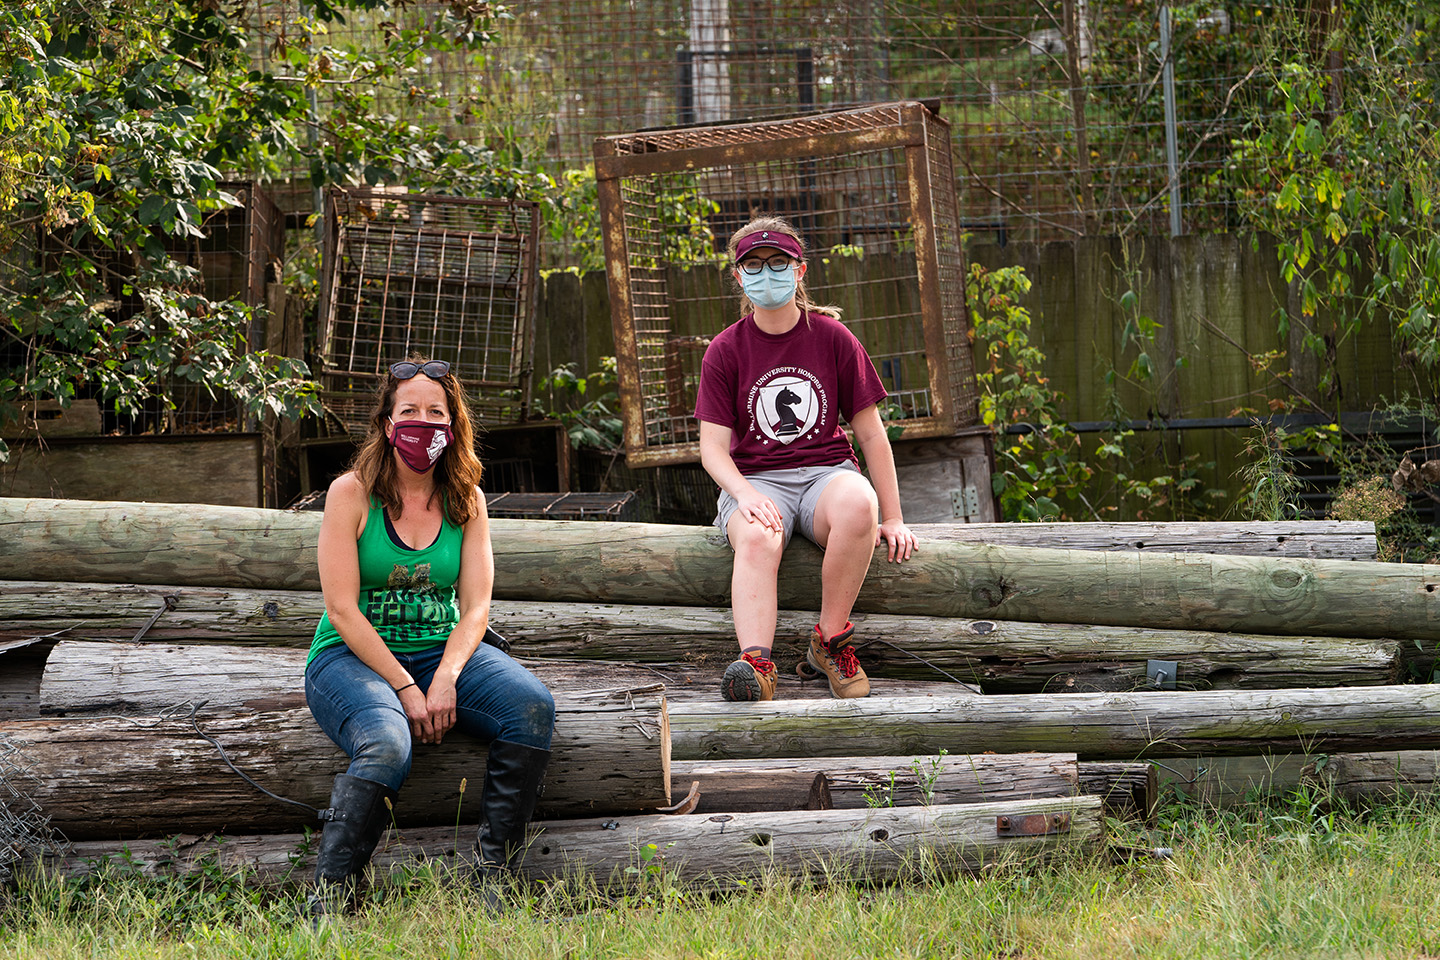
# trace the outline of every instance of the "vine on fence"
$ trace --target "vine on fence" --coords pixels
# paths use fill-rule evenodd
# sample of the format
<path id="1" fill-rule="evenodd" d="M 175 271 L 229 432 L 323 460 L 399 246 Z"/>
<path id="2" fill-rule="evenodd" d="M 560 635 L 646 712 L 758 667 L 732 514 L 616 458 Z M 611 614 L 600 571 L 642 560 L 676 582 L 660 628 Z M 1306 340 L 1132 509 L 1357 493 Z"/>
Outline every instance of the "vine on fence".
<path id="1" fill-rule="evenodd" d="M 1031 316 L 1019 300 L 1030 290 L 1031 282 L 1019 265 L 990 270 L 973 263 L 966 280 L 982 420 L 996 435 L 996 463 L 992 478 L 993 491 L 999 499 L 1005 520 L 1069 519 L 1077 505 L 1094 515 L 1084 500 L 1083 489 L 1094 473 L 1082 455 L 1080 439 L 1061 418 L 1057 408 L 1063 397 L 1051 387 L 1044 373 L 1045 354 L 1030 340 Z M 1006 432 L 1012 426 L 1025 430 L 1019 433 Z"/>

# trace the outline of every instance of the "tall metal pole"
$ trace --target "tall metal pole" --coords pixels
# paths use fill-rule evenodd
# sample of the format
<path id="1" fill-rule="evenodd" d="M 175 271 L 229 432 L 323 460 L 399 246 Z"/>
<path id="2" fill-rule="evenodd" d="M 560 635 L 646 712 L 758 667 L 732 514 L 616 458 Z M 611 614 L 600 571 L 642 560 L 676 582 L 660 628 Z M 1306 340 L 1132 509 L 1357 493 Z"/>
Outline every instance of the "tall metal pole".
<path id="1" fill-rule="evenodd" d="M 1182 234 L 1181 211 L 1181 197 L 1178 158 L 1173 58 L 1171 48 L 1171 31 L 1170 8 L 1168 2 L 1160 5 L 1160 44 L 1162 60 L 1162 78 L 1167 167 L 1170 197 L 1170 236 L 1175 237 Z"/>

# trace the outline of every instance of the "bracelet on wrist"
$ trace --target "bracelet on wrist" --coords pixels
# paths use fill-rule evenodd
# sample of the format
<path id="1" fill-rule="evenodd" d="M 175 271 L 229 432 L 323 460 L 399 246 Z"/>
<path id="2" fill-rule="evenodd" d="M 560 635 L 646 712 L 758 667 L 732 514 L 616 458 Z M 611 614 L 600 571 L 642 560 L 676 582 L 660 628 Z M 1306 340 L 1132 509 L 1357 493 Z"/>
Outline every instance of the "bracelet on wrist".
<path id="1" fill-rule="evenodd" d="M 409 688 L 418 686 L 418 682 L 412 681 L 411 682 L 398 688 L 393 688 L 397 694 Z"/>

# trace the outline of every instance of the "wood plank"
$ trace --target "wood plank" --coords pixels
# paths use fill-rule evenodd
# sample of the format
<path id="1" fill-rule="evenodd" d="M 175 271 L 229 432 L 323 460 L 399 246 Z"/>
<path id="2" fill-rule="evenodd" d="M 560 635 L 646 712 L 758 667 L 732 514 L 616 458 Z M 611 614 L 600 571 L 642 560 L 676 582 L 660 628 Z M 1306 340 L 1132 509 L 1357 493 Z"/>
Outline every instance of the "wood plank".
<path id="1" fill-rule="evenodd" d="M 1310 759 L 1298 746 L 1295 751 L 1253 756 L 1228 756 L 1160 757 L 1155 762 L 1161 800 L 1182 800 L 1219 808 L 1228 808 L 1287 793 L 1305 783 Z"/>
<path id="2" fill-rule="evenodd" d="M 542 378 L 551 371 L 568 363 L 574 363 L 580 375 L 586 375 L 586 333 L 580 276 L 567 271 L 556 271 L 545 277 L 541 283 L 536 326 L 535 370 Z M 556 411 L 565 402 L 548 389 L 535 392 L 537 401 L 547 411 Z"/>
<path id="3" fill-rule="evenodd" d="M 610 291 L 607 284 L 605 271 L 593 271 L 581 277 L 581 297 L 584 320 L 583 342 L 584 346 L 583 361 L 579 371 L 582 376 L 600 370 L 600 358 L 608 356 L 616 356 L 616 336 L 612 318 Z"/>
<path id="4" fill-rule="evenodd" d="M 1074 420 L 1098 419 L 1104 412 L 1092 409 L 1093 379 L 1093 345 L 1083 341 L 1077 332 L 1077 283 L 1074 244 L 1068 241 L 1054 241 L 1040 247 L 1039 269 L 1031 278 L 1035 283 L 1031 293 L 1039 298 L 1040 310 L 1030 307 L 1035 324 L 1032 328 L 1031 341 L 1039 344 L 1047 359 L 1046 373 L 1053 389 L 1066 399 L 1060 406 L 1060 416 Z"/>
<path id="5" fill-rule="evenodd" d="M 1268 636 L 1251 634 L 856 613 L 857 641 L 867 672 L 877 679 L 954 680 L 978 684 L 990 692 L 1090 691 L 1144 686 L 1148 659 L 1177 661 L 1180 689 L 1229 689 L 1393 683 L 1403 666 L 1399 656 L 1420 657 L 1417 645 L 1384 640 Z M 132 639 L 170 597 L 170 607 L 146 632 L 147 643 L 287 645 L 308 649 L 324 603 L 318 592 L 217 590 L 183 587 L 58 584 L 0 581 L 0 643 L 56 633 L 68 639 Z M 515 646 L 515 654 L 533 658 L 667 663 L 683 652 L 695 668 L 720 671 L 736 654 L 730 613 L 724 608 L 498 601 L 492 607 L 493 623 Z M 815 614 L 791 610 L 779 612 L 774 656 L 785 674 L 782 695 L 790 696 L 790 666 L 805 655 Z"/>
<path id="6" fill-rule="evenodd" d="M 47 440 L 43 450 L 30 441 L 12 442 L 10 461 L 0 466 L 0 490 L 10 497 L 48 497 L 104 501 L 144 500 L 163 503 L 202 503 L 241 507 L 259 507 L 262 503 L 263 466 L 260 435 L 254 433 L 204 436 L 59 438 Z"/>
<path id="7" fill-rule="evenodd" d="M 71 839 L 153 836 L 181 832 L 236 832 L 294 830 L 314 823 L 314 813 L 267 797 L 228 767 L 215 746 L 201 737 L 194 724 L 220 744 L 236 767 L 273 792 L 316 808 L 326 806 L 333 778 L 348 766 L 344 753 L 316 726 L 307 708 L 217 717 L 202 706 L 192 722 L 187 710 L 144 721 L 121 717 L 20 720 L 0 723 L 0 740 L 16 747 L 16 759 L 34 777 L 26 789 L 54 827 Z M 620 700 L 558 698 L 553 753 L 540 809 L 546 817 L 635 812 L 670 804 L 667 718 L 664 697 L 638 695 Z M 395 805 L 399 825 L 452 824 L 476 819 L 485 766 L 486 745 L 457 732 L 438 745 L 416 745 L 411 774 Z"/>
<path id="8" fill-rule="evenodd" d="M 1203 553 L 1247 556 L 1308 557 L 1322 559 L 1374 560 L 1378 549 L 1373 521 L 1296 520 L 1275 522 L 1060 522 L 975 524 L 953 523 L 911 523 L 921 541 L 976 542 L 1082 550 L 1129 550 L 1172 553 Z"/>
<path id="9" fill-rule="evenodd" d="M 1197 317 L 1206 316 L 1205 278 L 1202 239 L 1183 237 L 1171 240 L 1171 255 L 1174 268 L 1172 275 L 1172 317 L 1175 328 L 1176 350 L 1189 361 L 1178 372 L 1178 391 L 1181 407 L 1177 414 L 1189 417 L 1225 416 L 1231 408 L 1212 403 L 1211 398 L 1216 395 L 1210 386 L 1218 373 L 1212 368 L 1216 350 L 1234 349 L 1220 342 L 1197 322 Z"/>
<path id="10" fill-rule="evenodd" d="M 1240 757 L 1165 758 L 1155 762 L 1162 795 L 1224 808 L 1252 802 L 1267 797 L 1282 796 L 1303 788 L 1361 805 L 1389 804 L 1417 797 L 1430 797 L 1440 793 L 1440 752 L 1434 749 L 1324 752 L 1319 750 L 1280 755 Z"/>
<path id="11" fill-rule="evenodd" d="M 1053 622 L 1079 620 L 1096 625 L 1430 640 L 1440 622 L 1440 565 L 1153 553 L 1113 553 L 937 542 L 926 545 L 904 564 L 887 563 L 883 547 L 877 551 L 855 609 L 861 612 Z M 319 516 L 231 507 L 11 499 L 0 499 L 0 529 L 9 547 L 0 558 L 0 579 L 21 579 L 43 569 L 56 580 L 315 589 L 318 585 L 313 556 Z M 725 606 L 734 557 L 711 527 L 611 522 L 496 520 L 491 525 L 496 557 L 496 598 L 519 600 L 650 603 L 660 599 L 691 606 Z M 814 608 L 822 554 L 815 546 L 796 537 L 781 563 L 779 604 L 784 608 Z"/>
<path id="12" fill-rule="evenodd" d="M 856 810 L 762 812 L 712 816 L 642 816 L 533 823 L 519 873 L 530 880 L 573 878 L 579 871 L 603 884 L 636 882 L 660 871 L 675 879 L 726 885 L 776 875 L 893 879 L 924 869 L 924 876 L 976 871 L 991 862 L 1038 863 L 1058 854 L 1091 854 L 1103 843 L 1104 827 L 1099 798 L 1083 797 L 993 803 Z M 103 866 L 150 876 L 186 876 L 219 864 L 225 872 L 241 871 L 260 884 L 306 880 L 313 872 L 314 845 L 292 834 L 276 836 L 184 837 L 119 844 L 112 840 L 72 844 L 65 857 L 49 860 L 46 869 L 64 876 L 83 877 Z M 389 830 L 376 852 L 373 869 L 382 873 L 422 863 L 450 865 L 467 873 L 474 826 Z M 1065 818 L 1059 832 L 1033 836 L 1001 836 L 997 823 L 1002 816 L 1017 822 L 1027 817 Z M 643 870 L 630 872 L 647 846 L 656 851 Z"/>
<path id="13" fill-rule="evenodd" d="M 1187 322 L 1198 323 L 1203 319 L 1224 332 L 1234 342 L 1247 347 L 1247 333 L 1243 309 L 1244 293 L 1237 238 L 1225 235 L 1209 235 L 1197 238 L 1194 246 L 1185 251 L 1185 255 L 1199 257 L 1204 273 L 1203 306 L 1192 306 L 1196 311 L 1194 318 L 1182 318 Z M 1197 334 L 1208 347 L 1210 376 L 1207 395 L 1213 416 L 1231 416 L 1238 407 L 1259 407 L 1260 397 L 1244 350 L 1237 348 L 1202 326 Z"/>
<path id="14" fill-rule="evenodd" d="M 1155 822 L 1159 798 L 1157 769 L 1152 763 L 1132 762 L 1086 761 L 1078 765 L 1079 793 L 1101 797 L 1107 817 L 1125 820 L 1142 820 L 1148 823 Z"/>
<path id="15" fill-rule="evenodd" d="M 40 437 L 48 438 L 94 436 L 101 432 L 102 419 L 98 403 L 95 399 L 78 399 L 66 406 L 57 400 L 33 400 L 20 403 L 16 412 L 16 419 L 7 421 L 0 428 L 0 438 L 7 440 Z"/>
<path id="16" fill-rule="evenodd" d="M 1079 789 L 1078 763 L 1073 753 L 1003 755 L 860 757 L 836 758 L 780 758 L 762 761 L 746 760 L 689 761 L 672 764 L 672 782 L 681 786 L 698 780 L 701 800 L 695 814 L 766 810 L 809 809 L 816 776 L 824 778 L 833 809 L 860 809 L 877 806 L 912 806 L 924 804 L 923 787 L 930 789 L 929 805 L 1075 796 Z"/>
<path id="17" fill-rule="evenodd" d="M 1392 803 L 1416 797 L 1433 797 L 1440 793 L 1440 750 L 1408 750 L 1356 753 L 1345 753 L 1313 758 L 1308 767 L 1314 778 L 1338 795 L 1352 802 L 1361 804 Z"/>
<path id="18" fill-rule="evenodd" d="M 178 645 L 60 641 L 42 662 L 35 716 L 76 716 L 100 714 L 143 715 L 160 714 L 187 702 L 203 702 L 210 715 L 305 708 L 304 677 L 306 650 L 222 645 Z M 721 676 L 730 657 L 718 657 L 708 665 L 673 663 L 641 665 L 568 661 L 520 660 L 563 704 L 573 698 L 582 702 L 600 693 L 663 692 L 671 703 L 698 700 L 721 702 Z M 961 684 L 876 679 L 875 693 L 894 696 L 963 695 L 968 692 Z M 829 699 L 827 683 L 784 676 L 781 694 L 789 699 Z M 7 655 L 4 663 L 19 676 L 28 672 Z"/>
<path id="19" fill-rule="evenodd" d="M 954 754 L 1074 750 L 1082 760 L 1134 760 L 1177 755 L 1242 756 L 1270 753 L 1357 751 L 1440 748 L 1440 690 L 1426 684 L 1356 689 L 1204 692 L 1155 691 L 1139 694 L 1008 695 L 964 698 L 896 698 L 841 701 L 780 701 L 713 708 L 701 703 L 678 705 L 670 713 L 673 757 L 677 760 L 772 758 L 781 754 L 823 757 L 936 753 L 941 747 Z"/>

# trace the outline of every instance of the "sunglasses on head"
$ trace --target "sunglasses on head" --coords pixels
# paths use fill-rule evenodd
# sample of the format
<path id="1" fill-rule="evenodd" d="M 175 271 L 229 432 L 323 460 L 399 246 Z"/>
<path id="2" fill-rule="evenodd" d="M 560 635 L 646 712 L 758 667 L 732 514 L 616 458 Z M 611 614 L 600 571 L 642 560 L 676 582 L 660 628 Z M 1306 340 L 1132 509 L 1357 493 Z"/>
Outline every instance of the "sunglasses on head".
<path id="1" fill-rule="evenodd" d="M 402 361 L 392 364 L 389 368 L 391 375 L 397 380 L 407 380 L 422 372 L 429 378 L 438 380 L 448 375 L 450 368 L 449 362 L 440 360 L 433 360 L 422 363 L 418 363 L 411 361 Z"/>

